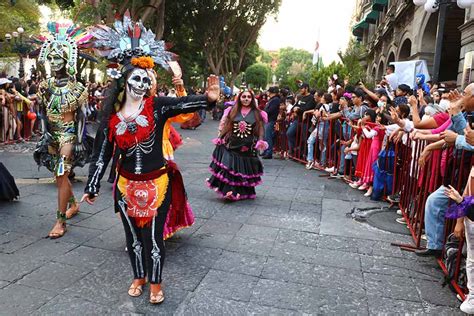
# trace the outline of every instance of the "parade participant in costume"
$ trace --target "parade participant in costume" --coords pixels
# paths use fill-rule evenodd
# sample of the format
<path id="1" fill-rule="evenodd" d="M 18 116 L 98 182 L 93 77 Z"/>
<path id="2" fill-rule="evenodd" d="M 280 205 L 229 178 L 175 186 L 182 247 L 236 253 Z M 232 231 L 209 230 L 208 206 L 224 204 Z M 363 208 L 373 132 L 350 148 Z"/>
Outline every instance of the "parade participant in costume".
<path id="1" fill-rule="evenodd" d="M 51 77 L 40 82 L 38 94 L 41 101 L 42 117 L 42 136 L 35 150 L 34 157 L 39 166 L 45 166 L 54 174 L 58 189 L 58 198 L 57 221 L 49 234 L 49 238 L 57 238 L 63 236 L 66 231 L 66 219 L 71 217 L 78 212 L 79 206 L 74 197 L 71 183 L 68 176 L 74 166 L 84 166 L 88 159 L 91 147 L 90 138 L 85 136 L 85 103 L 87 102 L 88 94 L 86 87 L 75 79 L 78 48 L 86 43 L 92 37 L 74 25 L 49 22 L 48 29 L 53 37 L 45 40 L 40 51 L 39 62 L 49 61 L 52 73 Z"/>
<path id="2" fill-rule="evenodd" d="M 169 118 L 164 125 L 163 134 L 163 156 L 168 161 L 174 161 L 174 152 L 178 147 L 182 145 L 181 135 L 176 130 L 171 123 L 183 123 L 193 118 L 194 113 L 185 113 Z M 184 208 L 178 209 L 172 207 L 168 213 L 163 231 L 163 239 L 165 240 L 171 237 L 179 230 L 190 226 L 194 224 L 194 215 L 190 205 L 186 199 L 186 204 Z M 180 66 L 176 61 L 169 61 L 168 64 L 173 75 L 174 86 L 175 86 L 177 97 L 183 97 L 187 95 L 182 79 L 181 80 L 182 72 Z M 155 94 L 151 93 L 149 94 L 153 96 Z"/>
<path id="3" fill-rule="evenodd" d="M 116 21 L 113 29 L 106 26 L 98 26 L 92 31 L 95 38 L 94 44 L 97 50 L 110 60 L 117 63 L 111 94 L 104 102 L 104 118 L 94 145 L 94 153 L 89 172 L 89 177 L 83 198 L 88 204 L 93 204 L 99 192 L 100 182 L 112 154 L 113 144 L 116 144 L 119 157 L 116 184 L 114 192 L 115 210 L 120 213 L 125 231 L 127 246 L 133 271 L 134 279 L 128 291 L 129 295 L 135 297 L 141 295 L 147 279 L 150 283 L 150 303 L 157 304 L 164 301 L 164 296 L 161 286 L 165 250 L 163 240 L 163 229 L 171 204 L 173 209 L 184 209 L 186 205 L 185 192 L 181 176 L 174 163 L 164 159 L 162 145 L 164 125 L 168 119 L 180 114 L 194 112 L 215 102 L 219 95 L 218 77 L 210 77 L 207 95 L 176 98 L 158 97 L 144 98 L 146 92 L 151 88 L 152 74 L 151 70 L 156 62 L 167 69 L 167 63 L 174 55 L 166 51 L 163 41 L 155 41 L 155 35 L 149 30 L 145 29 L 141 22 L 132 22 L 128 10 L 122 21 Z"/>
<path id="4" fill-rule="evenodd" d="M 12 201 L 18 199 L 20 194 L 13 177 L 9 172 L 5 166 L 0 162 L 0 201 Z"/>
<path id="5" fill-rule="evenodd" d="M 171 123 L 178 123 L 182 124 L 190 120 L 194 117 L 194 113 L 189 113 L 185 114 L 181 114 L 170 119 L 166 122 L 163 135 L 163 154 L 166 160 L 174 160 L 174 152 L 178 147 L 182 145 L 182 140 L 180 135 L 172 125 Z M 169 61 L 168 64 L 173 74 L 173 78 L 177 79 L 181 79 L 182 73 L 181 69 L 179 65 L 176 61 Z M 175 84 L 176 94 L 179 98 L 187 95 L 186 91 L 183 84 L 179 83 L 180 84 Z"/>
<path id="6" fill-rule="evenodd" d="M 257 151 L 261 151 L 267 149 L 268 145 L 264 140 L 264 116 L 266 113 L 258 110 L 254 95 L 251 91 L 245 89 L 238 96 L 236 105 L 225 110 L 219 129 L 219 134 L 218 138 L 214 140 L 216 147 L 212 156 L 212 161 L 210 165 L 211 176 L 207 181 L 209 187 L 215 190 L 218 194 L 227 199 L 231 200 L 252 199 L 256 197 L 255 187 L 261 183 L 261 176 L 263 173 L 263 167 L 261 162 L 257 155 Z"/>

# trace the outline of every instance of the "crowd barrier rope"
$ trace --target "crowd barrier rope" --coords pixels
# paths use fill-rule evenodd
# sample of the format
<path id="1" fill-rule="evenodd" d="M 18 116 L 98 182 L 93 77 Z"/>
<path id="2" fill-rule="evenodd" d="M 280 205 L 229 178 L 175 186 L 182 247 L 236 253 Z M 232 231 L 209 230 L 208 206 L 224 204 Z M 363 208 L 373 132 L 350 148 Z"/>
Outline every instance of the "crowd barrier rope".
<path id="1" fill-rule="evenodd" d="M 414 251 L 418 249 L 423 249 L 422 244 L 424 229 L 425 206 L 428 197 L 444 183 L 449 183 L 462 194 L 470 172 L 471 167 L 474 163 L 474 157 L 470 152 L 457 150 L 453 147 L 448 147 L 441 150 L 436 150 L 430 155 L 423 168 L 419 162 L 420 156 L 427 144 L 424 140 L 414 140 L 405 133 L 402 139 L 395 141 L 391 140 L 382 145 L 381 152 L 385 150 L 385 159 L 380 159 L 384 155 L 379 154 L 378 162 L 386 165 L 385 169 L 393 176 L 390 192 L 384 191 L 383 199 L 387 200 L 388 195 L 399 196 L 399 202 L 393 200 L 391 204 L 398 207 L 401 211 L 413 240 L 413 244 L 391 244 L 407 251 Z M 314 145 L 314 160 L 320 166 L 331 172 L 340 172 L 344 143 L 356 135 L 355 127 L 356 123 L 343 118 L 325 121 L 319 118 L 314 126 L 310 117 L 303 119 L 299 118 L 297 122 L 279 121 L 276 125 L 274 152 L 280 156 L 302 163 L 307 163 L 308 145 L 307 141 L 310 133 L 316 129 L 316 141 Z M 448 282 L 463 300 L 467 292 L 465 283 L 459 280 L 461 265 L 463 259 L 462 250 L 464 242 L 460 240 L 458 249 L 454 275 Z M 345 160 L 345 165 L 343 170 L 344 180 L 348 182 L 359 175 L 356 167 L 351 160 Z M 447 238 L 454 230 L 455 220 L 446 219 L 445 226 L 445 243 Z M 290 125 L 297 123 L 294 146 L 289 146 L 291 135 L 287 134 Z M 446 277 L 448 273 L 444 260 L 445 254 L 443 249 L 443 256 L 437 260 L 439 265 Z M 359 151 L 359 155 L 365 154 Z M 390 151 L 391 155 L 386 154 Z"/>

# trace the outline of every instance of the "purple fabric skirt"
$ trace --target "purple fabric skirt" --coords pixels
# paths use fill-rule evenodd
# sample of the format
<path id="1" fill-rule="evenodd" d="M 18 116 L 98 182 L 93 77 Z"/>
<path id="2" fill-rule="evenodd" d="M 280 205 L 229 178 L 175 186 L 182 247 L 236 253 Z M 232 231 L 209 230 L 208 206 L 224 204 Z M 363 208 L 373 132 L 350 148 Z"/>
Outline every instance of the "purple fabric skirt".
<path id="1" fill-rule="evenodd" d="M 262 182 L 261 177 L 263 174 L 263 166 L 259 158 L 255 156 L 242 154 L 236 150 L 229 150 L 223 145 L 217 145 L 212 155 L 212 160 L 210 166 L 211 177 L 207 181 L 208 186 L 216 191 L 221 197 L 225 197 L 231 200 L 252 199 L 256 197 L 255 187 Z M 227 196 L 228 192 L 232 192 L 232 195 Z"/>

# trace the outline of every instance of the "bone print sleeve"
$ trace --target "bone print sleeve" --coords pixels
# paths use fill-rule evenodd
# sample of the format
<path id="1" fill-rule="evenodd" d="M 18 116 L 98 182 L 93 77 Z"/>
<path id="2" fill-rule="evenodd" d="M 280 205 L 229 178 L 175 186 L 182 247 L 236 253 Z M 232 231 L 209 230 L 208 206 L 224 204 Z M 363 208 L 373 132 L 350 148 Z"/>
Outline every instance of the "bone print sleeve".
<path id="1" fill-rule="evenodd" d="M 113 142 L 109 139 L 108 134 L 109 130 L 108 127 L 103 128 L 105 124 L 101 124 L 95 137 L 93 153 L 89 168 L 89 173 L 88 180 L 86 185 L 85 192 L 91 195 L 98 195 L 100 187 L 100 181 L 105 173 L 108 164 L 113 154 Z"/>
<path id="2" fill-rule="evenodd" d="M 211 108 L 217 103 L 209 103 L 206 95 L 191 95 L 187 96 L 178 98 L 166 97 L 159 97 L 155 98 L 154 103 L 155 108 L 161 109 L 161 114 L 167 119 L 176 116 L 180 114 L 191 113 L 200 110 L 200 109 Z"/>

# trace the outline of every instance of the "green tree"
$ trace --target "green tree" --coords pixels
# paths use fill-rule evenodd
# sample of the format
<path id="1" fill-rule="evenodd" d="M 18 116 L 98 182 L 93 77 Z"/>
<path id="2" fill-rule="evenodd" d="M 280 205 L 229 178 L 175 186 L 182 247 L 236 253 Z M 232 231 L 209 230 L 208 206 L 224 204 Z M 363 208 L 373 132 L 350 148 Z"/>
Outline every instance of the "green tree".
<path id="1" fill-rule="evenodd" d="M 301 77 L 300 80 L 306 79 L 308 70 L 311 68 L 312 62 L 312 54 L 304 50 L 289 47 L 279 49 L 278 64 L 275 70 L 275 75 L 282 85 L 287 86 L 296 86 L 295 78 Z"/>
<path id="2" fill-rule="evenodd" d="M 246 69 L 245 74 L 246 82 L 251 85 L 255 88 L 265 88 L 269 81 L 270 81 L 271 71 L 270 67 L 264 64 L 260 63 L 257 63 L 250 66 Z"/>
<path id="3" fill-rule="evenodd" d="M 342 63 L 338 62 L 333 62 L 328 65 L 320 67 L 319 68 L 313 67 L 310 72 L 310 77 L 309 82 L 310 86 L 316 88 L 326 90 L 328 87 L 328 80 L 333 74 L 337 74 L 341 81 L 347 76 L 348 71 L 346 67 Z"/>
<path id="4" fill-rule="evenodd" d="M 35 34 L 39 32 L 39 21 L 40 15 L 37 3 L 33 0 L 17 0 L 16 5 L 11 5 L 10 1 L 0 1 L 0 36 L 3 41 L 6 33 L 11 33 L 21 26 L 25 29 L 26 34 Z"/>
<path id="5" fill-rule="evenodd" d="M 349 78 L 349 82 L 354 85 L 360 80 L 367 81 L 366 69 L 362 65 L 360 61 L 361 57 L 366 55 L 366 48 L 361 44 L 352 38 L 348 45 L 347 49 L 343 53 L 339 52 L 339 56 L 344 66 L 347 70 L 347 74 L 346 74 Z"/>
<path id="6" fill-rule="evenodd" d="M 56 4 L 61 10 L 66 10 L 71 8 L 75 6 L 75 4 L 74 0 L 37 0 L 38 4 L 47 5 L 52 5 Z"/>
<path id="7" fill-rule="evenodd" d="M 359 80 L 366 81 L 366 71 L 361 65 L 360 60 L 360 56 L 364 56 L 365 52 L 365 48 L 354 40 L 351 40 L 346 50 L 338 53 L 341 61 L 337 62 L 333 61 L 330 65 L 325 66 L 320 63 L 319 68 L 314 66 L 311 67 L 309 73 L 309 83 L 312 87 L 316 87 L 322 89 L 328 89 L 328 80 L 333 74 L 337 74 L 341 82 L 348 77 L 350 85 L 355 85 Z"/>
<path id="8" fill-rule="evenodd" d="M 269 52 L 262 49 L 259 50 L 259 54 L 257 57 L 257 61 L 268 65 L 270 66 L 273 60 L 273 58 Z"/>
<path id="9" fill-rule="evenodd" d="M 250 0 L 233 1 L 229 0 L 184 0 L 176 1 L 154 0 L 75 0 L 75 6 L 69 11 L 71 18 L 86 25 L 102 22 L 111 25 L 116 14 L 122 15 L 129 8 L 133 20 L 141 19 L 145 26 L 153 30 L 159 39 L 162 35 L 167 42 L 171 43 L 171 50 L 179 55 L 185 81 L 191 81 L 202 82 L 209 73 L 225 75 L 228 82 L 233 83 L 243 70 L 254 63 L 259 53 L 258 46 L 256 42 L 259 31 L 268 17 L 277 13 L 282 0 L 264 0 L 260 1 Z M 54 2 L 58 0 L 37 0 Z"/>

